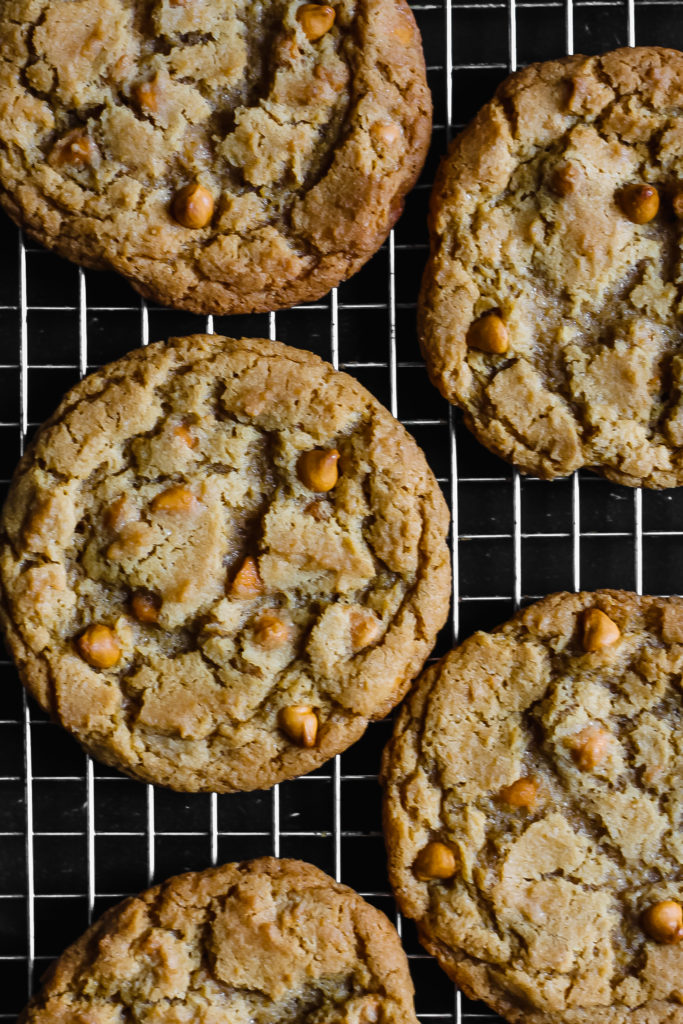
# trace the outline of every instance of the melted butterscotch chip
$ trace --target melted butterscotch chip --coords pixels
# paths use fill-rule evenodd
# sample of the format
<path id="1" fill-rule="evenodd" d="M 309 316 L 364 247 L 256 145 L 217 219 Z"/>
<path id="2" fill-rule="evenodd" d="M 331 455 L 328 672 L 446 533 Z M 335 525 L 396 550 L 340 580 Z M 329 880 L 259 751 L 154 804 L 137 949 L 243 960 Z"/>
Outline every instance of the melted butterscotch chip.
<path id="1" fill-rule="evenodd" d="M 197 444 L 197 439 L 186 424 L 181 423 L 174 426 L 172 430 L 173 436 L 175 437 L 189 448 L 194 448 Z"/>
<path id="2" fill-rule="evenodd" d="M 261 614 L 254 626 L 254 641 L 266 650 L 271 650 L 282 646 L 287 643 L 291 636 L 291 627 L 281 614 L 271 610 Z"/>
<path id="3" fill-rule="evenodd" d="M 74 129 L 62 138 L 56 141 L 51 150 L 50 161 L 57 166 L 67 166 L 77 169 L 87 168 L 93 165 L 99 154 L 98 148 L 94 140 L 81 129 Z"/>
<path id="4" fill-rule="evenodd" d="M 371 128 L 371 133 L 374 139 L 383 146 L 392 147 L 396 145 L 401 137 L 401 128 L 394 122 L 374 122 Z"/>
<path id="5" fill-rule="evenodd" d="M 143 590 L 139 590 L 132 595 L 131 602 L 132 611 L 138 621 L 149 624 L 157 623 L 159 619 L 159 615 L 161 608 L 161 598 L 149 591 Z"/>
<path id="6" fill-rule="evenodd" d="M 555 168 L 551 178 L 551 187 L 556 194 L 563 197 L 568 196 L 576 192 L 579 187 L 582 180 L 582 172 L 579 166 L 573 162 L 566 162 Z"/>
<path id="7" fill-rule="evenodd" d="M 198 500 L 192 491 L 187 487 L 183 485 L 175 485 L 156 495 L 152 501 L 151 506 L 153 512 L 169 512 L 182 514 L 186 514 L 194 510 L 198 504 Z"/>
<path id="8" fill-rule="evenodd" d="M 133 94 L 137 103 L 144 112 L 156 113 L 159 109 L 160 89 L 158 78 L 154 80 L 137 84 L 133 89 Z"/>
<path id="9" fill-rule="evenodd" d="M 137 518 L 137 514 L 127 495 L 122 494 L 113 501 L 106 510 L 104 517 L 106 525 L 112 530 L 117 533 L 128 523 Z"/>
<path id="10" fill-rule="evenodd" d="M 533 809 L 536 804 L 538 796 L 538 783 L 532 778 L 524 777 L 517 780 L 510 785 L 501 789 L 500 794 L 503 801 L 512 807 L 517 808 Z"/>
<path id="11" fill-rule="evenodd" d="M 367 610 L 361 611 L 353 610 L 350 615 L 350 628 L 352 647 L 355 652 L 362 650 L 377 641 L 381 634 L 382 624 L 372 612 Z"/>
<path id="12" fill-rule="evenodd" d="M 600 765 L 608 753 L 610 744 L 610 734 L 603 729 L 593 726 L 589 726 L 569 741 L 572 755 L 581 771 L 590 772 Z"/>

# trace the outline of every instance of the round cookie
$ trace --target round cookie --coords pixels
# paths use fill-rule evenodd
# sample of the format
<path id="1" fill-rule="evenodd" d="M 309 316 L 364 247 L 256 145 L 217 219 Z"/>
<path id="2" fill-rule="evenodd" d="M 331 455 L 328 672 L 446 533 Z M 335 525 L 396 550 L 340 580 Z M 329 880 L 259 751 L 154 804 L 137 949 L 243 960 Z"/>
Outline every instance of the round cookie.
<path id="1" fill-rule="evenodd" d="M 384 915 L 351 890 L 305 862 L 267 858 L 178 876 L 113 907 L 58 959 L 44 980 L 41 989 L 21 1015 L 19 1024 L 61 1024 L 66 1021 L 111 1024 L 130 1019 L 140 1024 L 216 1024 L 224 1021 L 239 1024 L 417 1024 L 408 963 L 395 930 Z"/>
<path id="2" fill-rule="evenodd" d="M 360 268 L 384 241 L 422 167 L 431 131 L 431 101 L 418 29 L 406 0 L 336 0 L 333 6 L 289 0 L 223 3 L 211 0 L 9 0 L 0 13 L 0 202 L 12 218 L 44 245 L 89 267 L 116 270 L 146 297 L 178 308 L 220 314 L 275 309 L 318 298 Z"/>
<path id="3" fill-rule="evenodd" d="M 356 381 L 309 353 L 264 340 L 193 336 L 139 350 L 87 377 L 69 392 L 19 463 L 2 516 L 0 536 L 0 617 L 24 683 L 37 701 L 95 757 L 140 779 L 181 790 L 225 791 L 261 788 L 310 771 L 360 738 L 369 721 L 384 716 L 399 701 L 425 660 L 447 615 L 450 585 L 447 505 L 422 453 L 408 432 Z"/>
<path id="4" fill-rule="evenodd" d="M 402 912 L 416 920 L 421 941 L 469 997 L 482 999 L 511 1022 L 530 1024 L 682 1024 L 681 992 L 683 988 L 683 844 L 680 837 L 683 812 L 683 600 L 639 596 L 618 590 L 592 593 L 553 595 L 529 607 L 491 633 L 478 632 L 424 673 L 402 710 L 383 760 L 385 829 L 391 880 Z"/>
<path id="5" fill-rule="evenodd" d="M 624 485 L 670 488 L 683 484 L 683 355 L 680 302 L 681 220 L 683 213 L 683 53 L 657 48 L 629 48 L 590 58 L 578 56 L 530 66 L 507 79 L 466 130 L 454 141 L 436 179 L 430 213 L 431 255 L 424 275 L 419 313 L 421 342 L 432 380 L 448 400 L 463 407 L 466 424 L 483 444 L 524 471 L 549 479 L 586 466 Z"/>

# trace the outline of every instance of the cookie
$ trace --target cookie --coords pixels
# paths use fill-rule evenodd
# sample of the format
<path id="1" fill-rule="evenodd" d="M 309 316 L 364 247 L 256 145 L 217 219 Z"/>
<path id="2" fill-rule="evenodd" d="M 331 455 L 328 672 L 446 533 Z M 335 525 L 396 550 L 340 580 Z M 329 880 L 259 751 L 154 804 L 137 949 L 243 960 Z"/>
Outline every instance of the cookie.
<path id="1" fill-rule="evenodd" d="M 338 0 L 332 5 L 273 0 L 260 4 L 192 0 L 8 0 L 0 13 L 0 200 L 10 216 L 42 244 L 87 267 L 118 270 L 148 299 L 195 312 L 223 314 L 275 309 L 318 298 L 360 268 L 384 241 L 422 167 L 431 131 L 431 105 L 419 32 L 406 0 Z"/>
<path id="2" fill-rule="evenodd" d="M 0 616 L 23 681 L 37 701 L 95 757 L 140 779 L 182 790 L 224 791 L 262 788 L 312 770 L 359 738 L 369 721 L 387 715 L 420 670 L 448 613 L 450 583 L 447 506 L 422 453 L 408 432 L 355 380 L 309 353 L 264 340 L 194 336 L 144 348 L 90 375 L 69 392 L 18 465 L 2 517 L 0 540 Z"/>
<path id="3" fill-rule="evenodd" d="M 584 465 L 621 484 L 662 488 L 683 485 L 683 349 L 680 326 L 681 220 L 683 213 L 683 53 L 642 46 L 588 58 L 578 56 L 531 66 L 505 80 L 492 100 L 456 140 L 441 167 L 432 197 L 430 219 L 431 251 L 420 298 L 420 336 L 432 380 L 448 400 L 462 407 L 466 424 L 484 445 L 525 472 L 547 478 L 562 476 Z"/>
<path id="4" fill-rule="evenodd" d="M 44 980 L 41 990 L 20 1016 L 20 1024 L 61 1024 L 66 1021 L 106 1024 L 130 1019 L 142 1024 L 212 1024 L 225 1021 L 242 1024 L 417 1024 L 408 964 L 397 934 L 385 916 L 353 891 L 306 862 L 266 858 L 178 876 L 112 908 L 58 959 Z"/>
<path id="5" fill-rule="evenodd" d="M 680 836 L 683 807 L 683 600 L 639 596 L 618 590 L 553 595 L 529 607 L 491 633 L 476 633 L 425 673 L 403 708 L 384 756 L 385 824 L 391 881 L 402 911 L 417 922 L 421 941 L 470 998 L 481 998 L 510 1022 L 529 1024 L 680 1024 L 683 1020 L 683 843 Z"/>

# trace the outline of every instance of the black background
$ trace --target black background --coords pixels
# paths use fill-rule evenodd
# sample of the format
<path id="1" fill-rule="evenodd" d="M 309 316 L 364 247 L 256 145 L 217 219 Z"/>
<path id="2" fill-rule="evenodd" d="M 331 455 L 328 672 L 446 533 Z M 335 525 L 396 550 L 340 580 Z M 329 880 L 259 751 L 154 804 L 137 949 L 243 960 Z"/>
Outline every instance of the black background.
<path id="1" fill-rule="evenodd" d="M 457 495 L 454 552 L 456 610 L 434 653 L 444 653 L 455 639 L 505 620 L 516 605 L 554 590 L 614 586 L 667 595 L 682 590 L 683 489 L 638 494 L 589 474 L 551 483 L 514 477 L 509 467 L 477 445 L 454 414 L 455 446 L 452 458 L 449 408 L 429 383 L 417 348 L 414 305 L 426 254 L 426 208 L 434 169 L 447 143 L 448 69 L 452 67 L 452 133 L 458 130 L 489 97 L 511 66 L 574 52 L 595 53 L 630 43 L 683 46 L 683 5 L 655 0 L 635 2 L 479 3 L 413 3 L 423 37 L 435 111 L 434 141 L 421 182 L 411 195 L 390 243 L 334 297 L 276 315 L 215 318 L 217 333 L 268 336 L 334 358 L 396 412 L 424 448 L 448 498 Z M 47 964 L 110 904 L 174 873 L 225 861 L 275 853 L 308 859 L 358 890 L 400 924 L 415 983 L 417 1012 L 424 1023 L 499 1019 L 459 994 L 417 942 L 412 924 L 398 919 L 388 887 L 380 825 L 380 793 L 376 778 L 381 749 L 390 732 L 390 721 L 371 726 L 362 740 L 340 758 L 311 775 L 264 793 L 211 797 L 151 789 L 87 760 L 78 746 L 25 699 L 10 661 L 0 660 L 0 1018 L 14 1020 Z M 18 231 L 0 214 L 0 485 L 4 493 L 21 448 L 22 384 L 25 372 L 28 434 L 49 414 L 85 365 L 89 370 L 149 340 L 207 329 L 207 319 L 142 304 L 134 292 L 116 276 L 81 271 L 28 242 L 24 251 Z M 26 365 L 22 367 L 22 323 L 26 331 Z M 452 54 L 447 54 L 449 15 L 452 29 Z"/>

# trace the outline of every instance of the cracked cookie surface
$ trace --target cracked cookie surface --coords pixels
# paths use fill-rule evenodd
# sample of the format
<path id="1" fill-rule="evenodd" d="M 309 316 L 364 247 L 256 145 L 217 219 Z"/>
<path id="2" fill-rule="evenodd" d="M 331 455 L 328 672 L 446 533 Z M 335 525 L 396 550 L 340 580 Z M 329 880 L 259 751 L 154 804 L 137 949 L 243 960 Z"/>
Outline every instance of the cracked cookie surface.
<path id="1" fill-rule="evenodd" d="M 683 199 L 683 53 L 657 48 L 630 48 L 591 58 L 578 56 L 531 66 L 505 80 L 489 103 L 454 143 L 437 176 L 430 213 L 431 254 L 424 276 L 420 305 L 420 339 L 433 382 L 450 401 L 463 407 L 466 424 L 484 445 L 525 471 L 548 479 L 587 466 L 622 484 L 667 487 L 683 484 L 683 388 L 681 238 Z M 645 186 L 658 193 L 636 211 L 629 202 L 629 189 Z"/>
<path id="2" fill-rule="evenodd" d="M 419 33 L 405 0 L 339 0 L 332 8 L 289 0 L 106 0 L 5 0 L 0 11 L 0 202 L 13 219 L 49 248 L 88 266 L 119 271 L 147 298 L 200 313 L 231 313 L 280 308 L 319 297 L 354 272 L 381 246 L 424 162 L 431 126 L 431 106 Z"/>
<path id="3" fill-rule="evenodd" d="M 417 921 L 421 941 L 469 996 L 483 999 L 510 1021 L 528 1024 L 680 1024 L 683 1020 L 683 947 L 679 928 L 683 895 L 683 742 L 682 738 L 683 600 L 643 597 L 617 590 L 555 595 L 529 607 L 492 633 L 476 633 L 424 674 L 405 703 L 384 756 L 385 824 L 390 878 L 402 912 Z"/>
<path id="4" fill-rule="evenodd" d="M 24 683 L 45 709 L 96 757 L 144 780 L 183 790 L 258 789 L 311 770 L 358 739 L 370 720 L 382 717 L 398 702 L 428 655 L 447 613 L 450 585 L 446 503 L 421 451 L 406 430 L 356 381 L 309 353 L 264 340 L 193 336 L 139 350 L 87 377 L 68 393 L 20 462 L 4 509 L 0 549 L 0 617 Z M 320 475 L 318 462 L 332 459 L 335 477 Z"/>
<path id="5" fill-rule="evenodd" d="M 65 951 L 46 976 L 42 988 L 20 1017 L 20 1024 L 56 1024 L 67 1021 L 94 1024 L 120 1024 L 131 1019 L 140 1024 L 216 1024 L 227 1020 L 234 1024 L 417 1024 L 408 964 L 397 934 L 385 916 L 347 887 L 335 882 L 316 867 L 302 862 L 269 858 L 178 876 L 109 910 L 81 939 Z"/>

